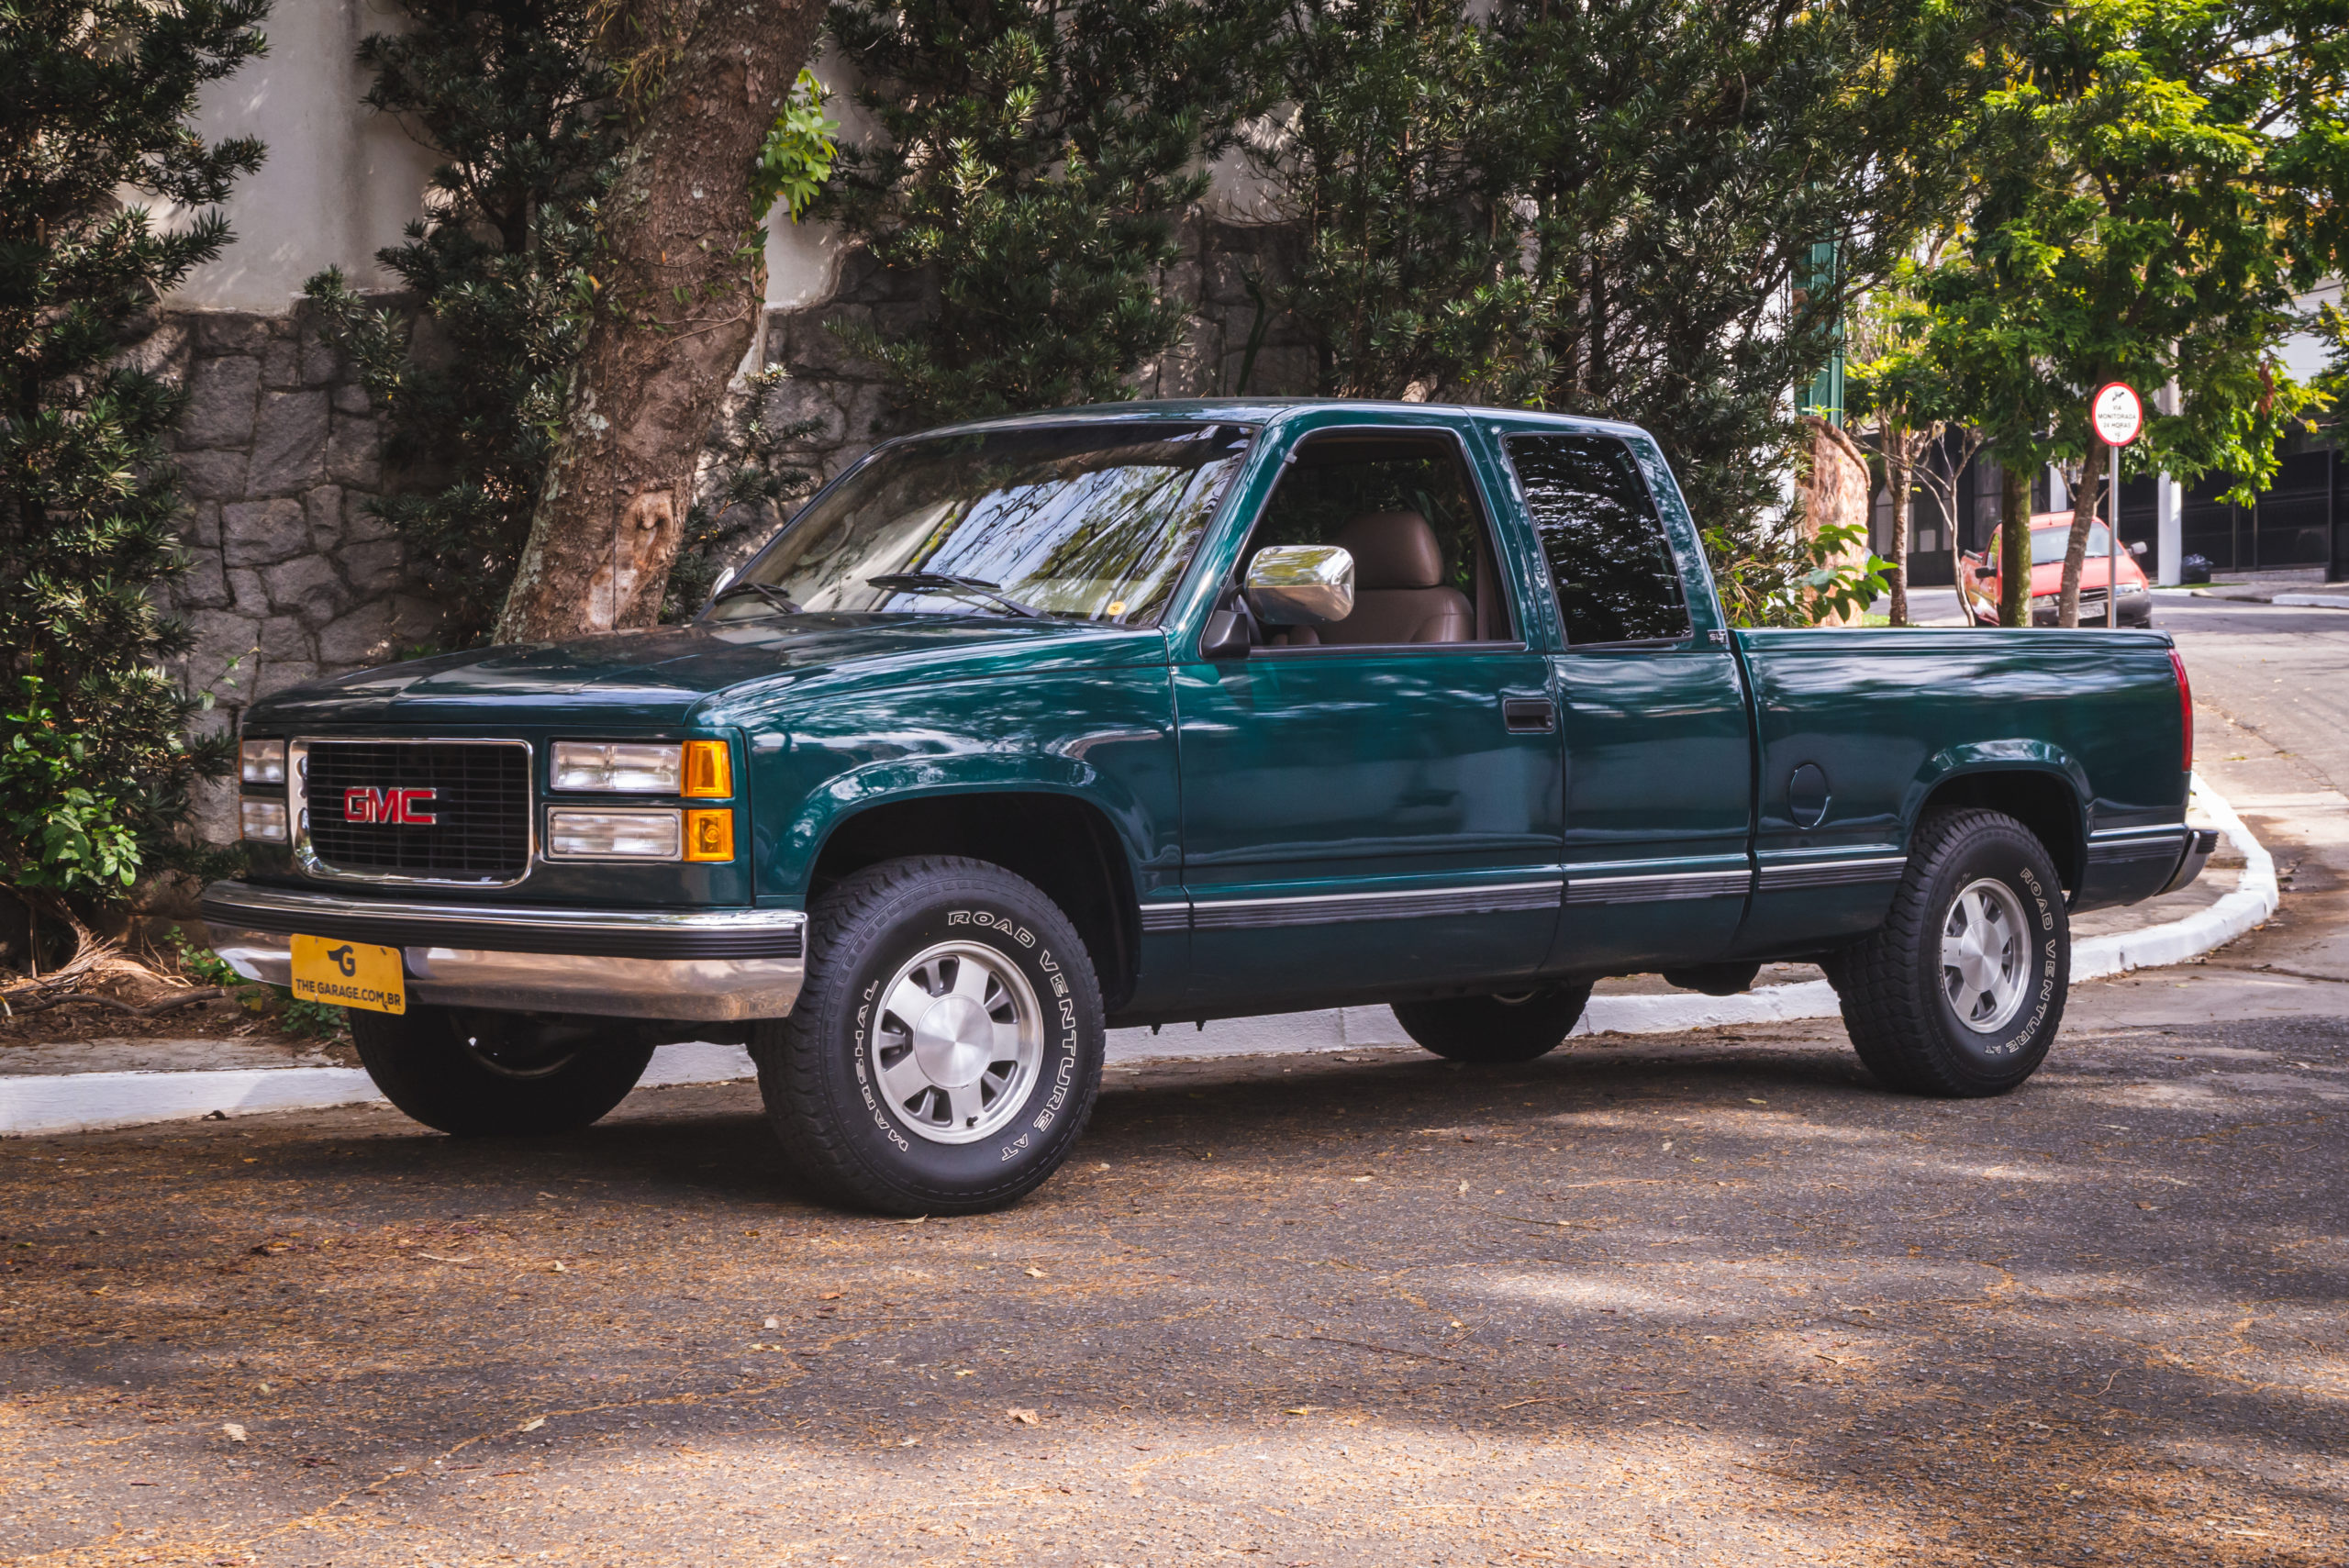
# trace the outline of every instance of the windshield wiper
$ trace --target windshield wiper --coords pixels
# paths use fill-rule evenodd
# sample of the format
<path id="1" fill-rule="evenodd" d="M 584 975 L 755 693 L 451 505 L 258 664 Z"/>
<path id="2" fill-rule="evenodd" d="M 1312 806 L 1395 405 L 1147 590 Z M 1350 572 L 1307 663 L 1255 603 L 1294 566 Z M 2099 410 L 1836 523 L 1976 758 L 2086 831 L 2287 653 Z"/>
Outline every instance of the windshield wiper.
<path id="1" fill-rule="evenodd" d="M 908 572 L 874 575 L 864 579 L 869 584 L 885 589 L 962 593 L 985 596 L 1021 617 L 1049 618 L 1047 613 L 1001 592 L 999 584 L 972 577 L 929 572 Z"/>
<path id="2" fill-rule="evenodd" d="M 755 594 L 774 606 L 778 614 L 803 614 L 803 608 L 780 590 L 765 584 L 743 581 L 732 584 L 717 594 L 712 600 L 713 605 L 730 599 Z"/>

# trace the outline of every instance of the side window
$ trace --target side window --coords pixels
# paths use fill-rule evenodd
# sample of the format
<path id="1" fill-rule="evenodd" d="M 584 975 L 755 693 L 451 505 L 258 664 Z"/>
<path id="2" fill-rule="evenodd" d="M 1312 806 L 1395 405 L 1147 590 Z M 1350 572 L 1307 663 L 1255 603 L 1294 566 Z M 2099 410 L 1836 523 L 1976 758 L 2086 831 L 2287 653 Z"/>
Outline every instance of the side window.
<path id="1" fill-rule="evenodd" d="M 1515 435 L 1504 442 L 1551 570 L 1570 646 L 1687 637 L 1691 627 L 1681 582 L 1662 525 L 1630 448 L 1612 438 L 1567 435 Z"/>
<path id="2" fill-rule="evenodd" d="M 1323 431 L 1301 441 L 1253 528 L 1242 562 L 1270 545 L 1333 544 L 1349 548 L 1356 562 L 1356 610 L 1348 620 L 1315 628 L 1288 628 L 1275 636 L 1275 644 L 1374 644 L 1512 640 L 1512 621 L 1490 545 L 1475 485 L 1456 441 L 1447 434 L 1387 431 Z"/>

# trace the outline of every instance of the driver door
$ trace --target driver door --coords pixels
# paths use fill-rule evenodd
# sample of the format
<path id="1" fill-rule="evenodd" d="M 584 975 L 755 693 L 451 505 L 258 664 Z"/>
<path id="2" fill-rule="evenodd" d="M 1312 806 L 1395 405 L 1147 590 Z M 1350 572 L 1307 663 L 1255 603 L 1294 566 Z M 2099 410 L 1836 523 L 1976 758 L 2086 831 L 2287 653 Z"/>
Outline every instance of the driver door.
<path id="1" fill-rule="evenodd" d="M 1548 662 L 1523 643 L 1514 564 L 1497 553 L 1484 493 L 1456 436 L 1447 429 L 1343 427 L 1304 437 L 1252 528 L 1241 562 L 1266 544 L 1337 543 L 1356 556 L 1355 609 L 1343 622 L 1275 633 L 1241 658 L 1180 662 L 1174 671 L 1182 761 L 1185 880 L 1192 908 L 1194 996 L 1223 1012 L 1304 1006 L 1452 983 L 1503 983 L 1532 973 L 1549 953 L 1561 906 L 1562 759 Z"/>

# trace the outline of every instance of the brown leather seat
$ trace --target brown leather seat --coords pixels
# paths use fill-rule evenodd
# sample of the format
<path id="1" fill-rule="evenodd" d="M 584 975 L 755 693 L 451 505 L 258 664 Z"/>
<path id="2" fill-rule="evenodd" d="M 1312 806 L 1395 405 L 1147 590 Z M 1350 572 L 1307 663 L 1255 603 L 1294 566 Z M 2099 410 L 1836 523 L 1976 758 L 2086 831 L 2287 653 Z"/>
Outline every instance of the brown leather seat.
<path id="1" fill-rule="evenodd" d="M 1330 644 L 1459 642 L 1475 640 L 1475 609 L 1465 595 L 1443 583 L 1442 554 L 1435 534 L 1416 510 L 1364 514 L 1350 520 L 1330 542 L 1350 551 L 1355 562 L 1354 611 L 1344 620 L 1314 628 L 1320 642 Z"/>

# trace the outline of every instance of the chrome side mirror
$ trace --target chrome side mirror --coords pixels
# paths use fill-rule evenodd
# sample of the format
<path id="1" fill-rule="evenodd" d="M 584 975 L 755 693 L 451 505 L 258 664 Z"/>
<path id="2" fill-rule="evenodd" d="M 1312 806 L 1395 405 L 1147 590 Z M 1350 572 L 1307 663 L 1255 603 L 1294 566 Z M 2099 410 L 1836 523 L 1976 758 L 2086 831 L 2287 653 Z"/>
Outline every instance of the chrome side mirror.
<path id="1" fill-rule="evenodd" d="M 1279 626 L 1323 625 L 1346 619 L 1354 609 L 1354 562 L 1348 550 L 1328 545 L 1268 546 L 1257 551 L 1244 574 L 1243 588 L 1250 609 L 1261 623 Z"/>
<path id="2" fill-rule="evenodd" d="M 2129 552 L 2132 557 L 2143 558 L 2147 552 L 2147 547 L 2144 541 L 2131 541 L 2127 547 Z"/>

